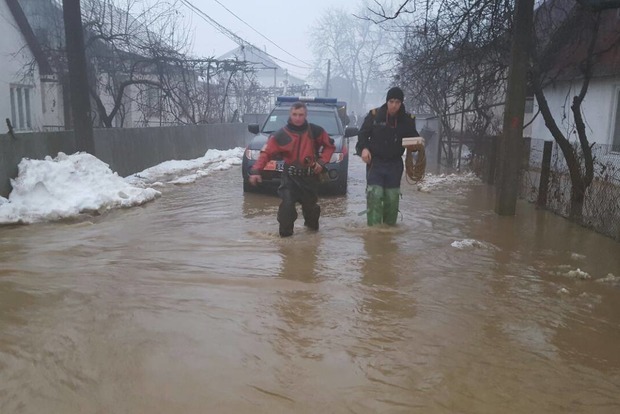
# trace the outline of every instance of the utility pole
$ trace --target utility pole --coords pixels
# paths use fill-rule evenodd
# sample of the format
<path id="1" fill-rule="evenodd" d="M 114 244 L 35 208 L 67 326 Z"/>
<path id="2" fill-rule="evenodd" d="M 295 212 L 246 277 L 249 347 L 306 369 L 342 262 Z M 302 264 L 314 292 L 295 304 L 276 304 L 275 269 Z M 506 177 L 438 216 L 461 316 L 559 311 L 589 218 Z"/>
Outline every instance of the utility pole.
<path id="1" fill-rule="evenodd" d="M 528 66 L 533 26 L 533 16 L 534 0 L 516 0 L 510 65 L 508 77 L 506 105 L 503 122 L 503 135 L 500 145 L 500 167 L 496 190 L 496 199 L 495 212 L 500 215 L 515 215 L 518 187 L 518 171 L 522 146 L 526 87 L 526 75 Z"/>
<path id="2" fill-rule="evenodd" d="M 69 85 L 76 146 L 78 151 L 85 151 L 95 156 L 93 130 L 90 115 L 90 102 L 86 60 L 80 4 L 80 0 L 63 0 L 63 12 L 69 76 Z"/>
<path id="3" fill-rule="evenodd" d="M 329 95 L 329 88 L 330 76 L 331 60 L 328 60 L 327 73 L 326 82 L 325 93 L 325 97 L 328 97 Z"/>

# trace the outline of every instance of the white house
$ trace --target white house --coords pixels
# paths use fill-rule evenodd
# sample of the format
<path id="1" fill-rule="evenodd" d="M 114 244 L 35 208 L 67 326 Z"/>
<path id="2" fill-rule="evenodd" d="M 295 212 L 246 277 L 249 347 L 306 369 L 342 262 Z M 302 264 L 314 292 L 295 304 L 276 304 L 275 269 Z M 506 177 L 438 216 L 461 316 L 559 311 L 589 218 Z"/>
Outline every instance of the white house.
<path id="1" fill-rule="evenodd" d="M 586 122 L 586 129 L 589 142 L 594 143 L 612 145 L 615 151 L 620 152 L 620 74 L 614 76 L 595 78 L 590 83 L 586 97 L 582 106 L 583 117 Z M 581 87 L 581 80 L 558 82 L 552 86 L 545 89 L 545 94 L 554 118 L 566 136 L 571 140 L 576 140 L 577 136 L 574 130 L 574 117 L 570 107 L 574 96 L 578 95 Z M 547 140 L 554 140 L 540 115 L 532 123 L 532 137 Z"/>
<path id="2" fill-rule="evenodd" d="M 61 90 L 25 16 L 21 7 L 17 0 L 0 0 L 0 18 L 3 28 L 3 34 L 0 38 L 0 59 L 2 63 L 0 67 L 0 113 L 3 125 L 0 129 L 4 132 L 8 130 L 5 119 L 9 120 L 14 132 L 37 131 L 64 128 L 63 102 Z"/>
<path id="3" fill-rule="evenodd" d="M 595 52 L 594 70 L 582 108 L 588 140 L 593 143 L 613 146 L 613 151 L 620 152 L 620 31 L 620 10 L 613 9 L 602 12 L 601 26 Z M 570 141 L 578 140 L 575 130 L 574 116 L 570 108 L 574 97 L 579 94 L 584 78 L 577 69 L 578 64 L 585 54 L 587 43 L 583 41 L 578 44 L 567 44 L 564 53 L 560 54 L 556 65 L 563 70 L 553 83 L 543 90 L 555 120 L 562 131 Z M 541 116 L 537 116 L 532 125 L 532 138 L 548 140 L 554 140 Z M 537 103 L 535 102 L 534 113 L 537 113 Z"/>

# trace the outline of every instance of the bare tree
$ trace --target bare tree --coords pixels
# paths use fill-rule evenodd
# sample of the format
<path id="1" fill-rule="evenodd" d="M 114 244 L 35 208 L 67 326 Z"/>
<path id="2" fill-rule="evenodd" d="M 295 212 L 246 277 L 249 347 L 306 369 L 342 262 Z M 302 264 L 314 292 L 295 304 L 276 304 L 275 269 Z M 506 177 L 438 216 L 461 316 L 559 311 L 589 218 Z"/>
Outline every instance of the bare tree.
<path id="1" fill-rule="evenodd" d="M 580 6 L 570 5 L 564 2 L 556 2 L 538 10 L 537 36 L 535 36 L 535 47 L 532 51 L 532 65 L 530 73 L 530 82 L 546 126 L 561 150 L 567 165 L 571 182 L 571 191 L 569 215 L 573 220 L 581 221 L 586 191 L 593 181 L 595 159 L 592 153 L 593 144 L 589 142 L 582 106 L 595 71 L 597 61 L 607 50 L 620 47 L 620 31 L 606 33 L 611 36 L 604 40 L 600 34 L 603 14 L 609 12 L 589 11 Z M 569 106 L 573 117 L 573 123 L 567 132 L 562 131 L 558 121 L 554 117 L 544 92 L 545 88 L 558 80 L 579 78 L 581 84 L 577 95 L 573 96 Z M 576 135 L 577 142 L 569 140 L 572 134 Z M 562 118 L 567 118 L 567 107 Z M 612 15 L 611 25 L 615 20 Z"/>
<path id="2" fill-rule="evenodd" d="M 211 122 L 226 122 L 235 114 L 240 115 L 264 100 L 264 93 L 259 92 L 252 64 L 246 61 L 228 60 L 219 61 L 213 58 L 192 58 L 187 51 L 189 45 L 186 28 L 180 23 L 177 3 L 157 2 L 136 14 L 133 9 L 136 3 L 130 0 L 122 10 L 108 0 L 109 6 L 96 0 L 91 0 L 94 5 L 91 11 L 93 73 L 100 73 L 90 94 L 97 103 L 99 115 L 103 125 L 109 127 L 117 115 L 122 121 L 127 104 L 139 109 L 143 118 L 141 122 L 147 125 L 154 114 L 159 123 L 196 124 Z M 101 100 L 106 97 L 113 97 L 113 101 L 106 104 Z M 144 103 L 143 96 L 148 97 Z"/>
<path id="3" fill-rule="evenodd" d="M 619 48 L 620 34 L 618 30 L 607 30 L 605 39 L 600 35 L 601 19 L 600 9 L 619 7 L 616 0 L 602 1 L 598 10 L 593 10 L 593 2 L 586 0 L 577 1 L 587 8 L 568 0 L 545 1 L 536 11 L 536 30 L 532 34 L 535 47 L 530 52 L 529 84 L 535 96 L 546 126 L 562 151 L 568 167 L 572 185 L 569 215 L 576 220 L 581 220 L 585 192 L 592 182 L 594 158 L 592 154 L 582 107 L 599 58 L 611 48 Z M 414 47 L 406 47 L 401 56 L 401 74 L 417 73 L 421 77 L 420 82 L 409 84 L 424 97 L 425 93 L 420 84 L 434 85 L 439 72 L 454 73 L 454 66 L 435 60 L 439 56 L 452 55 L 462 68 L 457 84 L 463 85 L 463 95 L 470 103 L 462 107 L 475 111 L 490 106 L 477 96 L 501 96 L 501 88 L 493 89 L 493 84 L 503 86 L 507 71 L 508 41 L 512 25 L 512 2 L 504 0 L 457 1 L 453 0 L 402 0 L 392 12 L 379 5 L 372 10 L 377 22 L 398 19 L 417 10 L 422 17 L 413 28 L 417 38 L 415 46 L 422 46 L 425 51 L 416 51 Z M 575 134 L 576 142 L 557 125 L 563 121 L 555 119 L 545 96 L 545 88 L 561 79 L 580 79 L 581 87 L 565 110 L 571 112 L 574 124 L 569 130 Z M 436 88 L 438 95 L 445 93 L 448 101 L 455 100 L 459 92 Z M 485 128 L 485 121 L 473 129 L 479 132 Z M 429 34 L 436 37 L 430 45 L 426 43 Z M 450 109 L 435 107 L 440 115 Z M 483 80 L 466 86 L 471 78 Z M 432 64 L 426 65 L 423 59 L 429 59 Z M 569 118 L 565 112 L 561 118 Z M 447 77 L 441 81 L 451 81 Z M 438 96 L 434 101 L 441 101 Z"/>
<path id="4" fill-rule="evenodd" d="M 91 97 L 95 102 L 99 124 L 106 127 L 114 127 L 114 119 L 121 127 L 125 117 L 129 115 L 129 108 L 140 93 L 138 86 L 162 87 L 161 73 L 167 62 L 184 61 L 189 45 L 187 32 L 180 20 L 175 3 L 157 2 L 143 9 L 138 9 L 138 3 L 132 0 L 121 3 L 122 0 L 88 0 L 85 4 L 83 16 L 86 38 L 86 46 L 89 57 L 91 77 Z M 174 70 L 174 66 L 170 65 L 167 69 Z"/>
<path id="5" fill-rule="evenodd" d="M 422 8 L 415 13 L 405 8 L 415 2 L 401 4 L 396 12 L 386 16 L 386 10 L 376 10 L 370 15 L 376 18 L 383 16 L 383 21 L 394 19 L 400 15 L 400 20 L 408 19 L 407 33 L 399 58 L 400 65 L 396 74 L 400 84 L 407 90 L 407 96 L 412 96 L 418 112 L 429 110 L 439 116 L 447 148 L 443 148 L 449 166 L 453 166 L 452 145 L 456 138 L 474 140 L 499 131 L 501 118 L 496 107 L 502 105 L 507 71 L 508 39 L 504 28 L 511 23 L 512 6 L 510 2 L 484 1 L 468 2 L 443 0 L 440 4 L 435 3 L 438 8 L 436 14 Z"/>
<path id="6" fill-rule="evenodd" d="M 311 29 L 311 36 L 314 55 L 320 57 L 317 62 L 318 67 L 326 67 L 327 61 L 331 61 L 331 71 L 333 77 L 341 77 L 351 84 L 353 101 L 348 104 L 353 107 L 365 108 L 367 93 L 376 79 L 387 79 L 386 70 L 394 66 L 393 43 L 390 34 L 369 20 L 357 18 L 354 14 L 343 9 L 332 8 L 327 10 Z"/>
<path id="7" fill-rule="evenodd" d="M 199 124 L 210 122 L 226 122 L 236 113 L 238 118 L 245 112 L 265 112 L 268 104 L 267 91 L 259 86 L 254 75 L 254 63 L 229 59 L 220 61 L 213 58 L 195 58 L 188 52 L 190 45 L 188 31 L 179 13 L 177 0 L 154 0 L 148 3 L 135 0 L 85 0 L 82 15 L 86 45 L 89 90 L 93 111 L 91 116 L 96 126 L 105 127 L 124 126 L 131 117 L 132 125 Z M 62 10 L 53 0 L 49 2 L 34 1 L 25 3 L 37 36 L 52 67 L 67 91 L 68 82 Z M 34 61 L 22 70 L 26 73 L 32 73 Z M 66 126 L 70 125 L 71 119 L 65 118 Z"/>

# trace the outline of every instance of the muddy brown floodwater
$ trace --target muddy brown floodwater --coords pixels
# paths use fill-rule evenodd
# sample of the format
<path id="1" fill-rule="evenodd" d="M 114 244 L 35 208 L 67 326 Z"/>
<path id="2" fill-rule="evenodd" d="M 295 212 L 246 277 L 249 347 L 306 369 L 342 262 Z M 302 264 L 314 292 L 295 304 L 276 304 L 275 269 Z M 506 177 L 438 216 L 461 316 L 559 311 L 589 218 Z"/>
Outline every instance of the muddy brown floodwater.
<path id="1" fill-rule="evenodd" d="M 395 229 L 365 227 L 364 169 L 358 157 L 351 158 L 348 196 L 322 198 L 323 216 L 318 234 L 305 230 L 298 219 L 293 238 L 277 238 L 277 197 L 243 193 L 239 167 L 214 173 L 190 185 L 164 187 L 162 197 L 144 206 L 77 221 L 0 228 L 0 412 L 4 414 L 145 413 L 620 413 L 620 286 L 609 274 L 620 276 L 620 244 L 519 201 L 516 217 L 498 217 L 493 211 L 493 190 L 483 184 L 451 183 L 423 193 L 403 181 L 402 219 Z"/>

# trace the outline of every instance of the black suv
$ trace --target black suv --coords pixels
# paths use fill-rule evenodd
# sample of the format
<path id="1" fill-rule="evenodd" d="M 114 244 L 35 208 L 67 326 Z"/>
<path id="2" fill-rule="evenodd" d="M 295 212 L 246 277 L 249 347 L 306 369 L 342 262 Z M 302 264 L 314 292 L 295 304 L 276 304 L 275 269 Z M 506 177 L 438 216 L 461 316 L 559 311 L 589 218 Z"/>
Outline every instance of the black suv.
<path id="1" fill-rule="evenodd" d="M 290 107 L 292 103 L 300 101 L 306 103 L 308 110 L 307 120 L 324 128 L 329 135 L 334 141 L 335 151 L 326 167 L 327 171 L 323 176 L 319 189 L 320 193 L 341 194 L 346 194 L 347 190 L 348 170 L 349 157 L 348 153 L 349 143 L 349 137 L 356 136 L 359 128 L 353 127 L 344 128 L 337 111 L 337 99 L 333 98 L 283 97 L 277 97 L 275 106 L 262 125 L 256 124 L 248 124 L 248 130 L 256 135 L 246 148 L 242 162 L 243 188 L 244 192 L 262 190 L 275 190 L 279 184 L 283 164 L 282 160 L 271 160 L 262 172 L 263 181 L 256 187 L 252 186 L 248 180 L 249 171 L 258 158 L 261 150 L 272 133 L 285 126 L 288 120 Z"/>

